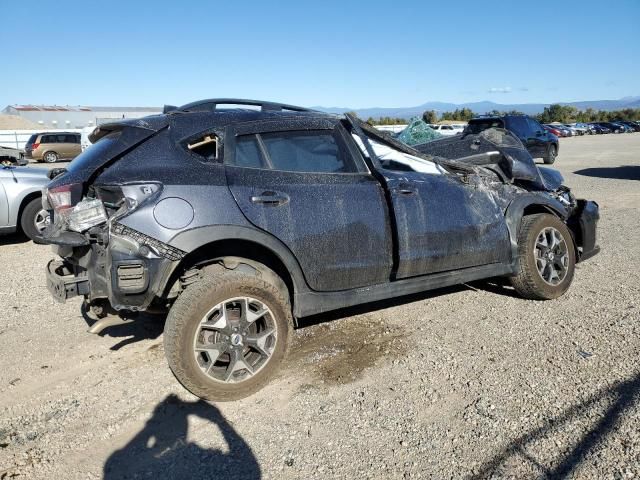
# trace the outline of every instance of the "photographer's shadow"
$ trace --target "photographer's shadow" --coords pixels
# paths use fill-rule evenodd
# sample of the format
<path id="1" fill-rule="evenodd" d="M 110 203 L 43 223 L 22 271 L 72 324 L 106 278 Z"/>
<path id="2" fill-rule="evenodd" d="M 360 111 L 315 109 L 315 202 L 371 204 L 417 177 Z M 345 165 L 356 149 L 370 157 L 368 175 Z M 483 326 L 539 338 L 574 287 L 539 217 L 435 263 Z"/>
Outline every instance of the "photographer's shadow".
<path id="1" fill-rule="evenodd" d="M 228 422 L 216 407 L 201 400 L 194 402 L 184 402 L 174 395 L 170 395 L 155 407 L 152 417 L 145 426 L 126 446 L 112 454 L 107 460 L 104 467 L 104 478 L 108 480 L 136 478 L 173 479 L 224 479 L 228 478 L 241 479 L 261 479 L 260 467 L 250 447 Z M 204 448 L 188 440 L 188 415 L 193 415 L 209 421 L 217 427 L 225 440 L 228 453 L 219 448 Z"/>

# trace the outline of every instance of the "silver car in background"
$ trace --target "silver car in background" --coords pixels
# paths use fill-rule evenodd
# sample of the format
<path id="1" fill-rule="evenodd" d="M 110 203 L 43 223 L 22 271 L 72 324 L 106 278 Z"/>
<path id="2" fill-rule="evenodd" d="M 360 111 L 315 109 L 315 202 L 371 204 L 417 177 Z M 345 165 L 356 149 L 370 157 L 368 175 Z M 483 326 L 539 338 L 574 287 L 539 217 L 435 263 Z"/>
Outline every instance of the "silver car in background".
<path id="1" fill-rule="evenodd" d="M 48 177 L 49 169 L 39 168 L 4 166 L 0 168 L 0 234 L 12 233 L 20 230 L 31 239 L 40 234 L 48 225 L 50 221 L 49 213 L 42 208 L 41 196 L 43 187 L 50 181 Z"/>
<path id="2" fill-rule="evenodd" d="M 0 164 L 5 165 L 9 165 L 13 164 L 20 165 L 27 165 L 28 161 L 25 157 L 24 151 L 14 148 L 6 146 L 0 145 Z"/>

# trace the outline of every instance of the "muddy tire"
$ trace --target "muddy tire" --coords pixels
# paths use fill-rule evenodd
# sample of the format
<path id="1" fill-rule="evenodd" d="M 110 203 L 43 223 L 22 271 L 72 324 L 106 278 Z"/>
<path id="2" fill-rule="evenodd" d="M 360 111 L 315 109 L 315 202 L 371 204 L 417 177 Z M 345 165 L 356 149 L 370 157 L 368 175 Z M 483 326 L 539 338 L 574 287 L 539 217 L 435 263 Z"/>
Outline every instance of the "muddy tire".
<path id="1" fill-rule="evenodd" d="M 572 236 L 566 225 L 556 216 L 549 214 L 536 214 L 523 217 L 518 234 L 518 274 L 511 278 L 511 282 L 516 291 L 524 298 L 536 300 L 547 300 L 559 297 L 565 293 L 571 284 L 574 276 L 576 258 Z"/>
<path id="2" fill-rule="evenodd" d="M 237 272 L 220 267 L 202 274 L 201 278 L 182 292 L 171 308 L 164 328 L 164 345 L 167 361 L 177 380 L 188 390 L 195 395 L 206 400 L 219 401 L 229 401 L 246 397 L 261 389 L 272 377 L 286 357 L 292 332 L 293 321 L 288 293 L 281 282 L 270 281 L 276 276 Z"/>
<path id="3" fill-rule="evenodd" d="M 557 154 L 557 148 L 555 145 L 551 144 L 547 146 L 547 154 L 543 159 L 544 163 L 547 164 L 552 164 L 555 162 Z"/>
<path id="4" fill-rule="evenodd" d="M 20 225 L 23 232 L 29 239 L 33 239 L 35 236 L 40 235 L 49 224 L 50 219 L 49 212 L 43 209 L 40 197 L 31 200 L 22 211 L 20 219 Z"/>

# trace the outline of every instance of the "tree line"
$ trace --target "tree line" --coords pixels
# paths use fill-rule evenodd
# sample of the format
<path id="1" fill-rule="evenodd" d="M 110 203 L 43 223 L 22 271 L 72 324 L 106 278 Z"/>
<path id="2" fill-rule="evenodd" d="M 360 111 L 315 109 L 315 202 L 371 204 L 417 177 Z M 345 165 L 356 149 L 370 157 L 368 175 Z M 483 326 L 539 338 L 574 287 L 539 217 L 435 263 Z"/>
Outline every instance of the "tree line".
<path id="1" fill-rule="evenodd" d="M 629 108 L 612 111 L 595 110 L 591 108 L 580 110 L 572 106 L 565 106 L 557 104 L 553 104 L 545 108 L 543 112 L 534 117 L 542 123 L 549 123 L 553 122 L 568 123 L 580 122 L 578 123 L 609 121 L 621 120 L 626 121 L 640 120 L 640 108 L 635 109 Z"/>
<path id="2" fill-rule="evenodd" d="M 544 108 L 543 112 L 532 116 L 542 123 L 558 122 L 563 123 L 583 123 L 622 120 L 626 121 L 633 120 L 640 120 L 640 108 L 629 108 L 612 111 L 597 110 L 590 108 L 579 110 L 573 106 L 554 104 Z M 443 120 L 466 122 L 478 115 L 469 108 L 464 108 L 440 113 L 433 110 L 423 112 L 422 119 L 429 124 L 433 124 Z M 408 124 L 408 120 L 403 118 L 387 117 L 374 118 L 369 117 L 366 122 L 372 125 L 387 125 Z M 505 111 L 493 110 L 484 114 L 487 115 L 496 116 L 524 114 L 516 110 Z"/>

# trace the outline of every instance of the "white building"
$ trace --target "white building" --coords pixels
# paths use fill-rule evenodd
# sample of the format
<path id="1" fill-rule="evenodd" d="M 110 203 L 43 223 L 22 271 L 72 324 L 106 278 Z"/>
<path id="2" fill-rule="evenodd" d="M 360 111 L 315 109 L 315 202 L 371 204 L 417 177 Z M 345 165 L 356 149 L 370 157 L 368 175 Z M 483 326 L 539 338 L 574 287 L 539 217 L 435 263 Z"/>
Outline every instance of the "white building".
<path id="1" fill-rule="evenodd" d="M 18 116 L 26 119 L 44 129 L 79 129 L 90 126 L 95 126 L 118 119 L 127 118 L 138 118 L 163 112 L 161 107 L 111 107 L 89 106 L 63 106 L 31 105 L 10 105 L 3 109 L 1 113 Z"/>

